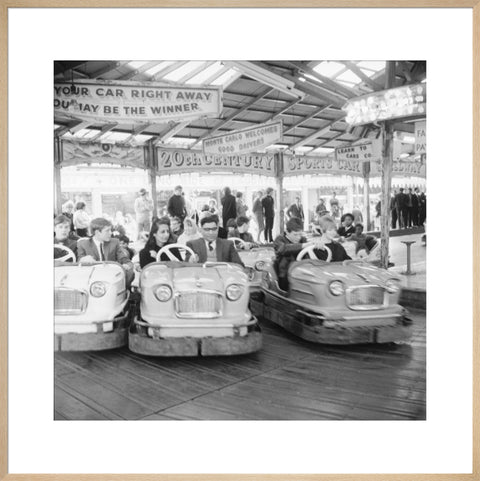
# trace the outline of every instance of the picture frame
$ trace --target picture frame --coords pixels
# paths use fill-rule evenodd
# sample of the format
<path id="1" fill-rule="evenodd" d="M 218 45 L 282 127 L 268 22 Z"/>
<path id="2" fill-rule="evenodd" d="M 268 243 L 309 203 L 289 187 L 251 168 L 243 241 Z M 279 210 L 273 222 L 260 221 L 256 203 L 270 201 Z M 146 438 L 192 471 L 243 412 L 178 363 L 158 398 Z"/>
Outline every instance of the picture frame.
<path id="1" fill-rule="evenodd" d="M 72 7 L 87 8 L 97 7 L 112 8 L 145 8 L 160 7 L 203 8 L 226 7 L 221 1 L 192 0 L 182 2 L 169 0 L 133 2 L 120 0 L 78 1 L 66 2 L 51 0 L 44 2 L 14 0 L 2 6 L 0 16 L 0 67 L 2 79 L 0 83 L 0 108 L 1 112 L 0 135 L 0 177 L 0 291 L 2 295 L 0 299 L 0 480 L 14 481 L 27 480 L 121 480 L 150 481 L 199 480 L 238 481 L 248 479 L 273 480 L 353 480 L 449 480 L 480 480 L 480 434 L 479 423 L 480 401 L 479 391 L 480 341 L 480 268 L 480 233 L 473 228 L 473 372 L 472 471 L 468 473 L 437 474 L 433 473 L 401 474 L 390 473 L 382 474 L 313 474 L 264 474 L 227 474 L 176 474 L 74 474 L 12 473 L 8 467 L 8 446 L 9 442 L 8 419 L 8 372 L 12 377 L 13 369 L 8 363 L 8 292 L 9 275 L 8 254 L 8 63 L 8 42 L 9 10 L 17 8 L 68 8 Z M 250 1 L 238 0 L 227 8 L 386 8 L 463 8 L 472 10 L 473 62 L 473 167 L 472 175 L 473 195 L 473 220 L 477 219 L 480 213 L 480 188 L 478 184 L 480 177 L 480 82 L 480 1 L 462 0 L 455 2 L 448 0 L 421 1 L 409 0 L 382 1 L 370 0 L 310 0 L 273 2 L 269 0 Z"/>

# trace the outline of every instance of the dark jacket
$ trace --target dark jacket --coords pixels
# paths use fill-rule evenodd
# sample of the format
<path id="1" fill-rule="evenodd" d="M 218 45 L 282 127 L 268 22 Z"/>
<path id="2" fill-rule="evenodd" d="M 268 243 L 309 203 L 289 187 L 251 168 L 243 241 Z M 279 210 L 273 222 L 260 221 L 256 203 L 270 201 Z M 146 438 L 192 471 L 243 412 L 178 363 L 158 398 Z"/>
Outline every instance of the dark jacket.
<path id="1" fill-rule="evenodd" d="M 303 222 L 304 218 L 304 213 L 302 204 L 298 205 L 294 202 L 288 209 L 286 213 L 289 218 L 295 217 L 301 219 Z"/>
<path id="2" fill-rule="evenodd" d="M 104 242 L 103 249 L 106 261 L 114 261 L 123 264 L 131 262 L 128 254 L 124 248 L 120 245 L 119 240 L 115 238 L 111 238 L 110 242 Z M 77 261 L 88 255 L 91 255 L 96 261 L 100 261 L 100 254 L 92 238 L 78 240 L 77 246 L 78 252 Z"/>
<path id="3" fill-rule="evenodd" d="M 216 253 L 218 262 L 229 262 L 238 264 L 244 267 L 244 265 L 235 249 L 233 241 L 217 238 L 216 243 Z M 207 261 L 207 248 L 205 239 L 201 238 L 190 241 L 187 242 L 187 246 L 191 248 L 199 257 L 199 263 L 203 263 Z"/>
<path id="4" fill-rule="evenodd" d="M 152 257 L 150 251 L 154 250 L 157 254 L 161 248 L 157 244 L 151 245 L 146 245 L 139 253 L 139 257 L 140 267 L 142 268 L 151 263 L 156 262 L 156 258 Z M 171 252 L 179 261 L 183 260 L 181 256 L 180 251 L 176 248 L 172 248 Z M 163 262 L 171 260 L 164 252 L 159 260 Z M 171 244 L 175 243 L 175 239 L 169 240 L 165 245 Z"/>
<path id="5" fill-rule="evenodd" d="M 227 194 L 221 199 L 222 209 L 223 207 L 222 213 L 223 225 L 226 229 L 226 224 L 228 220 L 232 218 L 235 219 L 237 216 L 237 212 L 236 199 L 232 194 Z"/>
<path id="6" fill-rule="evenodd" d="M 61 241 L 59 241 L 54 235 L 54 244 L 58 244 L 63 245 L 73 251 L 74 254 L 77 255 L 77 241 L 69 237 Z M 54 250 L 54 258 L 58 258 L 63 256 L 64 254 L 65 256 L 65 251 L 62 252 L 60 248 Z"/>
<path id="7" fill-rule="evenodd" d="M 344 226 L 339 227 L 339 228 L 337 231 L 340 237 L 341 236 L 347 238 L 354 234 L 355 232 L 355 228 L 353 224 L 351 226 L 347 228 Z"/>
<path id="8" fill-rule="evenodd" d="M 167 208 L 168 214 L 172 217 L 178 217 L 183 220 L 187 214 L 185 206 L 185 200 L 183 195 L 177 195 L 175 194 L 170 197 L 168 201 Z"/>
<path id="9" fill-rule="evenodd" d="M 396 208 L 398 209 L 402 209 L 406 207 L 407 201 L 407 197 L 405 193 L 401 192 L 400 192 L 396 194 L 395 198 Z"/>
<path id="10" fill-rule="evenodd" d="M 268 195 L 262 199 L 262 203 L 263 213 L 266 218 L 273 218 L 274 216 L 274 200 L 272 196 Z"/>
<path id="11" fill-rule="evenodd" d="M 299 243 L 292 243 L 287 237 L 285 233 L 275 238 L 273 245 L 276 256 L 274 263 L 274 267 L 279 278 L 287 278 L 288 268 L 291 262 L 295 260 L 297 256 L 302 249 L 302 244 L 307 242 L 307 238 L 303 237 L 301 238 Z"/>

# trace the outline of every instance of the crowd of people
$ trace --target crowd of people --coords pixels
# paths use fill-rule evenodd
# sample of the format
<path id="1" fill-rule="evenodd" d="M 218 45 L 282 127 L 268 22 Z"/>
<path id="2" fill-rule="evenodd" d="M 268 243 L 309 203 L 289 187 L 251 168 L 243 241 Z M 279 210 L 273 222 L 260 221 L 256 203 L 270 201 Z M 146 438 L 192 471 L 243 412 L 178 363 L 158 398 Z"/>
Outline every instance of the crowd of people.
<path id="1" fill-rule="evenodd" d="M 138 208 L 136 221 L 144 228 L 148 227 L 148 232 L 135 243 L 127 236 L 120 220 L 101 217 L 82 221 L 81 228 L 75 222 L 75 213 L 84 210 L 85 205 L 79 205 L 72 216 L 63 213 L 54 219 L 54 245 L 68 247 L 75 255 L 80 264 L 102 261 L 115 261 L 123 266 L 128 286 L 134 278 L 133 260 L 137 253 L 140 269 L 153 262 L 174 260 L 190 262 L 231 262 L 244 266 L 234 243 L 227 239 L 242 240 L 241 248 L 248 249 L 258 246 L 249 230 L 251 219 L 264 229 L 265 240 L 272 242 L 275 255 L 274 265 L 277 272 L 281 289 L 288 290 L 288 266 L 303 248 L 312 248 L 316 258 L 336 262 L 351 259 L 342 243 L 348 240 L 356 241 L 356 253 L 363 249 L 368 253 L 376 246 L 376 238 L 363 234 L 363 224 L 351 213 L 343 214 L 339 228 L 333 217 L 320 206 L 313 235 L 308 241 L 304 233 L 304 213 L 298 196 L 287 212 L 288 216 L 284 233 L 272 238 L 274 208 L 272 189 L 267 189 L 265 195 L 260 191 L 256 194 L 253 217 L 248 217 L 248 208 L 244 203 L 241 195 L 234 196 L 227 187 L 222 201 L 221 220 L 214 201 L 198 214 L 189 215 L 185 206 L 181 186 L 177 186 L 168 204 L 169 216 L 151 217 L 153 207 L 146 191 L 142 189 L 135 204 Z"/>

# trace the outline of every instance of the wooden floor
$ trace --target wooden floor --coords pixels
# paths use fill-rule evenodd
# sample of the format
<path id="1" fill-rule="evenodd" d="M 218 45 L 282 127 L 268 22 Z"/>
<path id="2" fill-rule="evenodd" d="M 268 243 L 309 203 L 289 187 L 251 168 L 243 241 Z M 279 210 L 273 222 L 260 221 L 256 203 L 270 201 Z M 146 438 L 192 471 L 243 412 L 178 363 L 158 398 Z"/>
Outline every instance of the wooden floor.
<path id="1" fill-rule="evenodd" d="M 287 420 L 422 420 L 426 418 L 426 358 L 425 313 L 413 313 L 415 329 L 413 340 L 409 345 L 329 347 L 312 344 L 290 335 L 274 324 L 263 322 L 264 346 L 260 352 L 245 356 L 208 358 L 160 359 L 136 355 L 125 348 L 103 352 L 55 353 L 55 420 L 129 419 L 162 420 L 202 419 L 207 420 Z"/>

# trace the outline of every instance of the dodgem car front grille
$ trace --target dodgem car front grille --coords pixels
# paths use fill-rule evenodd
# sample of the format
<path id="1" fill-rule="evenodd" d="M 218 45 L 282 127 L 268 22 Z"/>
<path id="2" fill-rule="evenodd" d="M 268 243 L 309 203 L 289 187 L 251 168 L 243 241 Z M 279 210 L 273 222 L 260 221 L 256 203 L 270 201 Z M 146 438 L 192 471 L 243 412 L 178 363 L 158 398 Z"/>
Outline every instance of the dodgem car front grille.
<path id="1" fill-rule="evenodd" d="M 380 309 L 386 306 L 387 298 L 385 294 L 386 293 L 385 289 L 379 286 L 362 286 L 347 290 L 347 294 L 346 298 L 348 307 L 355 310 L 359 310 Z"/>
<path id="2" fill-rule="evenodd" d="M 66 288 L 56 288 L 55 291 L 54 305 L 55 315 L 70 315 L 81 314 L 86 311 L 88 297 L 85 292 L 78 290 Z"/>
<path id="3" fill-rule="evenodd" d="M 176 313 L 179 317 L 188 318 L 212 318 L 221 316 L 222 297 L 219 293 L 213 292 L 197 292 L 186 292 L 178 294 L 175 299 L 175 307 Z"/>

